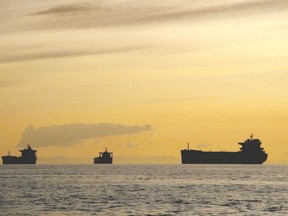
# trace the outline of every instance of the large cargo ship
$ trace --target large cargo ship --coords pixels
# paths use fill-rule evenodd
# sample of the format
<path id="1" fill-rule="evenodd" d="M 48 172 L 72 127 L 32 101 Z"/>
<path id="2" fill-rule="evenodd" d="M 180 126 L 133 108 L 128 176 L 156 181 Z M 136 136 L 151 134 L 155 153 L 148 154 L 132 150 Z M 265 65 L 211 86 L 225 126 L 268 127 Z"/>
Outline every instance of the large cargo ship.
<path id="1" fill-rule="evenodd" d="M 94 160 L 94 164 L 112 164 L 113 158 L 112 152 L 108 152 L 106 147 L 104 152 L 99 152 L 99 157 L 95 157 Z"/>
<path id="2" fill-rule="evenodd" d="M 2 156 L 3 165 L 4 164 L 36 164 L 37 157 L 36 154 L 37 151 L 32 149 L 30 145 L 29 146 L 28 144 L 27 149 L 18 150 L 23 154 L 19 157 L 10 155 L 10 150 L 7 156 Z"/>
<path id="3" fill-rule="evenodd" d="M 251 135 L 250 138 L 243 142 L 237 143 L 242 146 L 238 152 L 216 152 L 196 150 L 190 150 L 188 145 L 188 149 L 181 150 L 181 154 L 182 164 L 261 164 L 267 160 L 268 155 L 261 146 L 262 142 L 258 139 L 253 139 L 253 135 Z"/>

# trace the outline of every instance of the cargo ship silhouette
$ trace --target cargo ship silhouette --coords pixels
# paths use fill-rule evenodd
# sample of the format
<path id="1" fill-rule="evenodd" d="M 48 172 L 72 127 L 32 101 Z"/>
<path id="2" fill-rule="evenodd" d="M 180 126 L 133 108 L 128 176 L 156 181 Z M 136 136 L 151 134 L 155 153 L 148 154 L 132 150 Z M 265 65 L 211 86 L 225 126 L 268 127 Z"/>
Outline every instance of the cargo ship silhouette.
<path id="1" fill-rule="evenodd" d="M 37 151 L 32 149 L 30 145 L 28 143 L 27 148 L 28 149 L 18 150 L 23 154 L 19 157 L 10 155 L 10 150 L 7 156 L 2 156 L 3 165 L 4 164 L 36 164 L 37 157 L 36 154 Z"/>
<path id="2" fill-rule="evenodd" d="M 188 142 L 188 149 L 181 150 L 181 156 L 182 164 L 261 164 L 267 160 L 268 155 L 261 146 L 262 142 L 258 139 L 253 139 L 253 134 L 249 138 L 243 142 L 237 143 L 242 146 L 238 152 L 212 152 L 197 150 L 190 150 Z"/>
<path id="3" fill-rule="evenodd" d="M 99 157 L 95 157 L 94 160 L 94 164 L 112 164 L 113 158 L 112 152 L 108 152 L 106 147 L 104 152 L 99 152 Z"/>

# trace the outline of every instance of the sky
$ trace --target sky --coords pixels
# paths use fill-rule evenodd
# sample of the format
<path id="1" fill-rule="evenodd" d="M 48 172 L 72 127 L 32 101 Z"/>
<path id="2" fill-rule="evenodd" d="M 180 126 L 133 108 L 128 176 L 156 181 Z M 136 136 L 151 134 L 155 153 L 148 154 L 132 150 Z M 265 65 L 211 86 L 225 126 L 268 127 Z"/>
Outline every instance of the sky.
<path id="1" fill-rule="evenodd" d="M 39 163 L 92 163 L 94 157 L 106 147 L 114 153 L 114 163 L 180 163 L 180 150 L 186 148 L 188 141 L 193 149 L 224 151 L 238 151 L 240 146 L 236 144 L 250 137 L 251 133 L 262 141 L 265 151 L 269 154 L 267 163 L 288 163 L 288 0 L 166 0 L 118 0 L 112 1 L 96 0 L 65 0 L 61 1 L 53 0 L 36 1 L 28 0 L 0 0 L 0 7 L 0 154 L 5 156 L 10 149 L 12 155 L 19 155 L 18 150 L 29 144 L 36 149 Z"/>

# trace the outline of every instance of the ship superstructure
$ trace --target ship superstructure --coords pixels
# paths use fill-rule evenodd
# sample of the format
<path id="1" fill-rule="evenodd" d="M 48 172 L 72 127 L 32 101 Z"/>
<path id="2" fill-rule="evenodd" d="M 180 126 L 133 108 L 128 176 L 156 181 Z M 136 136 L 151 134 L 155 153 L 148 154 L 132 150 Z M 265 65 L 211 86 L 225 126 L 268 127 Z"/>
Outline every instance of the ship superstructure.
<path id="1" fill-rule="evenodd" d="M 8 154 L 8 155 L 2 157 L 3 164 L 36 164 L 37 158 L 36 153 L 37 151 L 32 149 L 30 145 L 28 144 L 26 149 L 18 150 L 21 152 L 21 156 L 19 157 L 10 155 L 10 150 Z"/>
<path id="2" fill-rule="evenodd" d="M 112 164 L 113 160 L 113 152 L 108 152 L 107 149 L 106 147 L 104 152 L 99 152 L 99 156 L 94 158 L 94 164 Z"/>
<path id="3" fill-rule="evenodd" d="M 262 142 L 258 139 L 254 139 L 252 134 L 249 139 L 242 142 L 237 143 L 242 146 L 238 152 L 218 152 L 195 150 L 190 150 L 188 145 L 188 149 L 181 150 L 181 154 L 182 164 L 261 164 L 267 160 L 268 155 L 261 146 Z"/>

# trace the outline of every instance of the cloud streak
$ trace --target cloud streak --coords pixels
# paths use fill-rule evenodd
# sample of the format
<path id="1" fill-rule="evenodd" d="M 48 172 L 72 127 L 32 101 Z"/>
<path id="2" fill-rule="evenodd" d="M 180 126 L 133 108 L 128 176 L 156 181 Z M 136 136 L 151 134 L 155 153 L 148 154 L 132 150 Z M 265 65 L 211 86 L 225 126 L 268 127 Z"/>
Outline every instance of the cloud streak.
<path id="1" fill-rule="evenodd" d="M 12 84 L 6 81 L 0 80 L 0 88 L 5 88 L 13 86 L 12 85 Z"/>
<path id="2" fill-rule="evenodd" d="M 19 54 L 1 55 L 0 53 L 0 63 L 8 63 L 13 62 L 28 61 L 33 60 L 52 59 L 59 58 L 78 57 L 85 56 L 100 55 L 118 53 L 123 53 L 146 49 L 150 48 L 150 46 L 128 46 L 126 47 L 116 47 L 111 49 L 107 49 L 90 51 L 63 50 L 63 51 L 42 51 L 35 51 L 35 53 L 25 54 Z M 0 86 L 1 88 L 1 84 L 0 82 Z"/>
<path id="3" fill-rule="evenodd" d="M 188 21 L 209 20 L 213 20 L 262 14 L 281 11 L 288 10 L 288 0 L 282 0 L 275 1 L 269 0 L 256 0 L 248 1 L 244 0 L 226 1 L 213 1 L 197 3 L 194 1 L 181 3 L 181 1 L 171 0 L 164 4 L 162 1 L 136 1 L 126 0 L 119 2 L 108 3 L 104 1 L 97 2 L 88 0 L 83 3 L 75 4 L 51 3 L 49 7 L 45 4 L 39 3 L 23 15 L 18 14 L 21 18 L 21 24 L 14 23 L 18 15 L 10 14 L 7 18 L 4 12 L 6 20 L 3 30 L 8 26 L 18 25 L 14 29 L 40 29 L 59 30 L 72 29 L 74 30 L 86 28 L 116 27 L 118 33 L 118 26 L 124 26 L 148 24 L 154 24 L 166 22 L 175 22 L 183 20 Z M 70 38 L 65 34 L 65 40 L 61 39 L 61 33 L 53 40 L 50 36 L 51 46 L 47 47 L 43 47 L 40 45 L 25 50 L 18 46 L 13 47 L 0 54 L 0 63 L 8 63 L 47 59 L 54 59 L 74 57 L 79 57 L 131 52 L 156 47 L 153 43 L 146 44 L 142 41 L 142 46 L 131 45 L 126 45 L 111 47 L 114 41 L 111 41 L 110 48 L 106 47 L 99 48 L 103 45 L 98 45 L 96 40 L 91 43 L 91 47 L 82 47 L 79 49 L 77 42 L 69 42 L 74 38 Z M 32 43 L 28 39 L 27 44 Z M 39 38 L 44 37 L 39 34 Z M 122 41 L 127 44 L 128 41 Z"/>
<path id="4" fill-rule="evenodd" d="M 32 14 L 33 15 L 42 15 L 57 14 L 74 13 L 86 12 L 94 9 L 95 11 L 95 7 L 90 7 L 86 5 L 75 4 L 71 4 L 69 5 L 62 5 L 53 7 L 49 9 L 37 12 Z"/>
<path id="5" fill-rule="evenodd" d="M 180 19 L 186 19 L 193 20 L 201 18 L 213 20 L 216 18 L 229 18 L 237 16 L 257 15 L 258 14 L 273 12 L 278 12 L 282 10 L 287 10 L 288 2 L 285 0 L 265 0 L 243 1 L 220 2 L 216 4 L 205 4 L 198 5 L 193 2 L 180 4 L 182 2 L 170 0 L 165 6 L 159 2 L 142 3 L 133 1 L 126 1 L 122 3 L 104 4 L 106 3 L 98 4 L 93 3 L 87 4 L 74 4 L 60 5 L 32 13 L 32 15 L 53 17 L 50 24 L 54 27 L 77 27 L 81 28 L 86 27 L 95 27 L 117 25 L 131 25 L 170 21 L 176 21 Z M 61 16 L 61 21 L 57 23 L 53 21 L 56 15 L 56 18 Z"/>
<path id="6" fill-rule="evenodd" d="M 177 12 L 163 15 L 158 18 L 163 19 L 171 19 L 175 18 L 176 19 L 188 17 L 186 18 L 211 18 L 213 19 L 218 17 L 220 18 L 240 16 L 253 15 L 270 12 L 283 10 L 287 10 L 288 3 L 286 0 L 282 0 L 276 1 L 270 0 L 258 1 L 249 1 L 225 4 L 208 7 Z"/>
<path id="7" fill-rule="evenodd" d="M 35 128 L 32 126 L 27 127 L 22 134 L 21 140 L 18 144 L 19 147 L 23 147 L 29 143 L 35 147 L 56 146 L 62 146 L 64 147 L 73 145 L 79 143 L 83 142 L 84 140 L 103 137 L 125 135 L 138 133 L 152 130 L 152 127 L 149 125 L 134 125 L 130 126 L 119 124 L 104 123 L 96 124 L 83 124 L 80 123 L 76 124 L 54 125 L 45 127 Z"/>

